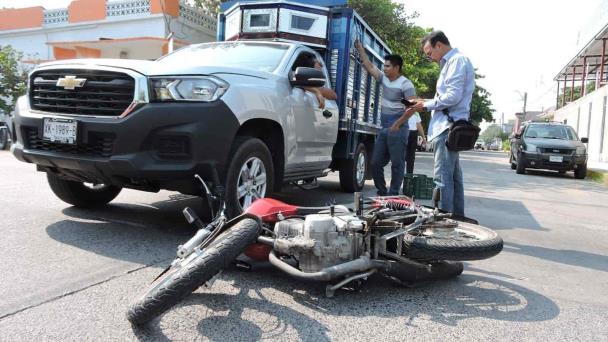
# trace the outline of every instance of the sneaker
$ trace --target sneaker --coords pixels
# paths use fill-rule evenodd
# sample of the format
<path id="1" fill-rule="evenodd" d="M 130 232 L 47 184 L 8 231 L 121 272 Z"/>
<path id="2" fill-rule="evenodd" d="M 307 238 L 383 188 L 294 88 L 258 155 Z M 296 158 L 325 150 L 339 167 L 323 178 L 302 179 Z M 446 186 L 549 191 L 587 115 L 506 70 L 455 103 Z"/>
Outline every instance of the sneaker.
<path id="1" fill-rule="evenodd" d="M 377 193 L 378 196 L 387 196 L 387 192 L 385 191 L 378 190 Z"/>

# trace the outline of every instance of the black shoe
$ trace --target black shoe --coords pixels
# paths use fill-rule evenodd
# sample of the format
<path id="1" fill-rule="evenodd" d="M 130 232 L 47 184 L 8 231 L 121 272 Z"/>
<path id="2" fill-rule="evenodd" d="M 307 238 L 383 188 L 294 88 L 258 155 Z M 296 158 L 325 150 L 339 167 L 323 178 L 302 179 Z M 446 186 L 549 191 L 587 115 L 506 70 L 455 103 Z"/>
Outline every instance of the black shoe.
<path id="1" fill-rule="evenodd" d="M 385 191 L 378 190 L 377 193 L 378 196 L 387 196 L 387 192 Z"/>

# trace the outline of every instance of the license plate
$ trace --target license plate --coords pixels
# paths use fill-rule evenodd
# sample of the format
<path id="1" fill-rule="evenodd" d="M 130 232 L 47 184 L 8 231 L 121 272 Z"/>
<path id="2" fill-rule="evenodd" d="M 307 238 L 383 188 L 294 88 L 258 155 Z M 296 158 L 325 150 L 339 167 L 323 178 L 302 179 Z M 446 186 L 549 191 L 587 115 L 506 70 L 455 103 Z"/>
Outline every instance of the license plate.
<path id="1" fill-rule="evenodd" d="M 76 144 L 77 134 L 77 122 L 73 120 L 66 119 L 44 118 L 43 139 L 48 141 L 53 142 L 68 144 Z"/>
<path id="2" fill-rule="evenodd" d="M 563 162 L 563 156 L 556 156 L 552 155 L 550 156 L 549 157 L 549 161 L 552 162 L 559 162 L 559 163 Z"/>

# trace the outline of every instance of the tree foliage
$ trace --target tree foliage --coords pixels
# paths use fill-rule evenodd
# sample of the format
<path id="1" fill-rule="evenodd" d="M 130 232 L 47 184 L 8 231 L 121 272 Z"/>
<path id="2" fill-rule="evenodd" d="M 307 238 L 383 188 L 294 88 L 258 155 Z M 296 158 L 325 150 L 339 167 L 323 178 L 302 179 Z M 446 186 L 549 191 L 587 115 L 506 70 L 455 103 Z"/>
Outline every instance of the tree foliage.
<path id="1" fill-rule="evenodd" d="M 14 109 L 15 103 L 18 97 L 25 94 L 27 85 L 27 70 L 18 64 L 22 57 L 22 54 L 9 45 L 4 46 L 0 46 L 0 108 L 6 113 L 10 113 Z"/>
<path id="2" fill-rule="evenodd" d="M 493 116 L 494 109 L 492 107 L 492 103 L 490 99 L 491 94 L 487 90 L 476 83 L 476 86 L 472 97 L 470 109 L 470 120 L 475 123 L 478 124 L 484 120 L 488 122 L 494 121 Z M 481 79 L 486 77 L 475 72 L 475 79 Z"/>
<path id="3" fill-rule="evenodd" d="M 503 132 L 502 127 L 496 124 L 494 124 L 489 126 L 480 134 L 480 140 L 481 138 L 484 142 L 484 143 L 488 144 L 495 139 L 498 138 L 502 141 L 508 138 L 508 133 Z"/>

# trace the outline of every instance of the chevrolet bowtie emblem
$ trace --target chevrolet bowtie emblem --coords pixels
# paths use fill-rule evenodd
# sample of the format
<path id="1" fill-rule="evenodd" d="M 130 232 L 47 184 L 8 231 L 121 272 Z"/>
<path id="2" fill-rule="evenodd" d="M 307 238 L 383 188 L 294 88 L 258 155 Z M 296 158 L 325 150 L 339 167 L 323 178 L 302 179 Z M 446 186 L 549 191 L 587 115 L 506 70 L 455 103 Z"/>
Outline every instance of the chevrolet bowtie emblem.
<path id="1" fill-rule="evenodd" d="M 56 86 L 61 87 L 68 90 L 73 90 L 77 87 L 83 87 L 87 79 L 81 78 L 76 78 L 76 76 L 66 76 L 63 78 L 59 78 L 57 81 Z"/>

